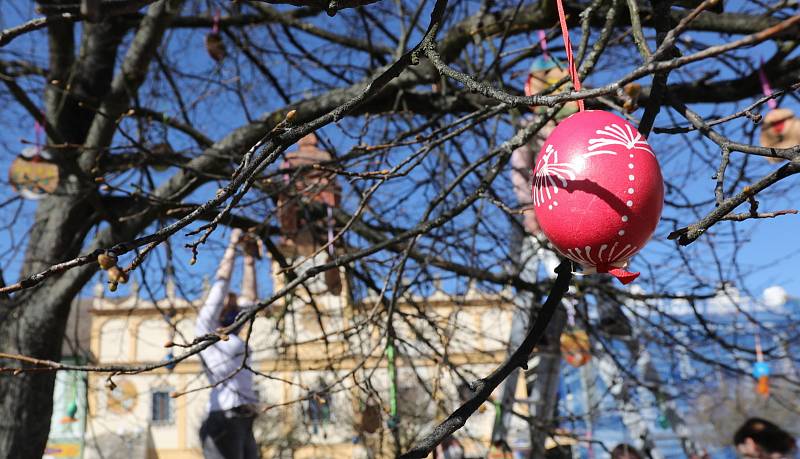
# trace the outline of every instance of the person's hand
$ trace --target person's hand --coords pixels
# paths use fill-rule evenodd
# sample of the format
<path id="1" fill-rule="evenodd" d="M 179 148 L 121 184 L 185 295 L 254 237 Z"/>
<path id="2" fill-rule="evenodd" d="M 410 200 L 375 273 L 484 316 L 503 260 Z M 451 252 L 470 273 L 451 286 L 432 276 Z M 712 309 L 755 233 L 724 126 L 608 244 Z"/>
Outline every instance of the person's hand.
<path id="1" fill-rule="evenodd" d="M 243 234 L 242 230 L 238 228 L 234 228 L 231 232 L 230 237 L 230 241 L 229 245 L 234 246 L 238 244 L 241 239 Z"/>
<path id="2" fill-rule="evenodd" d="M 240 244 L 244 253 L 248 256 L 254 258 L 261 258 L 260 251 L 260 240 L 250 233 L 247 233 L 242 236 L 240 240 Z"/>

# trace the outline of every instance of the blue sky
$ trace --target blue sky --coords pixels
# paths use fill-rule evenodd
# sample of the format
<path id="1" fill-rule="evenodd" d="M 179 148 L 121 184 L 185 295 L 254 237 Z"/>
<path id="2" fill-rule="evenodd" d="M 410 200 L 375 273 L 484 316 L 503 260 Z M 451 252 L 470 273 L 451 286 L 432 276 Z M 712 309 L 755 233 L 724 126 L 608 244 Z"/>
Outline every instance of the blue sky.
<path id="1" fill-rule="evenodd" d="M 721 223 L 705 236 L 684 251 L 692 269 L 700 272 L 717 270 L 706 243 L 713 240 L 722 267 L 731 260 L 734 247 L 738 250 L 738 259 L 746 274 L 746 288 L 756 294 L 769 285 L 780 284 L 792 294 L 800 297 L 800 289 L 793 261 L 800 248 L 800 242 L 794 236 L 800 217 L 792 215 L 769 220 L 735 223 L 741 239 L 730 239 L 730 223 Z M 215 66 L 202 49 L 203 30 L 171 32 L 168 46 L 181 52 L 173 55 L 184 70 L 209 75 L 210 81 L 195 81 L 192 90 L 205 90 L 216 97 L 197 102 L 200 108 L 193 122 L 211 138 L 217 139 L 231 129 L 244 124 L 248 118 L 279 108 L 284 103 L 276 97 L 254 97 L 246 101 L 247 111 L 240 109 L 239 100 L 228 89 L 240 84 L 256 84 L 260 79 L 247 71 L 240 74 L 233 65 Z M 707 140 L 695 134 L 687 135 L 688 142 L 673 136 L 653 134 L 649 139 L 658 154 L 667 179 L 676 182 L 686 195 L 713 197 L 713 160 L 718 157 L 718 149 Z M 33 121 L 8 101 L 0 119 L 4 128 L 0 131 L 0 169 L 7 170 L 10 163 L 24 146 L 20 139 L 33 140 Z M 7 283 L 16 280 L 22 253 L 7 250 L 27 233 L 35 203 L 27 202 L 21 208 L 17 224 L 10 229 L 0 230 L 0 262 Z M 173 253 L 182 285 L 190 290 L 197 290 L 203 275 L 212 275 L 215 263 L 213 251 L 202 251 L 196 266 L 188 266 L 189 253 L 181 246 L 190 240 L 182 232 L 174 239 Z M 665 261 L 677 270 L 683 269 L 675 260 L 675 244 L 664 237 L 672 230 L 672 224 L 665 220 L 660 225 L 654 241 L 642 253 L 642 260 L 658 264 Z M 602 58 L 597 72 L 587 79 L 586 84 L 595 86 L 608 82 L 620 74 L 620 61 L 633 65 L 640 59 L 633 49 Z M 24 55 L 34 50 L 38 53 L 40 65 L 46 65 L 44 32 L 40 31 L 18 39 L 0 52 L 2 58 L 12 59 L 17 53 Z M 323 129 L 320 134 L 339 152 L 347 151 L 356 141 L 348 134 L 360 125 L 360 119 L 350 119 Z M 309 95 L 313 84 L 285 63 L 278 60 L 269 64 L 286 79 L 293 101 Z M 794 177 L 781 183 L 779 187 L 760 198 L 762 212 L 793 207 L 789 192 L 799 181 Z M 7 27 L 32 16 L 30 2 L 4 1 L 0 14 L 0 25 Z M 775 47 L 769 43 L 733 53 L 740 59 L 729 65 L 739 67 L 756 64 L 761 57 L 770 57 Z M 695 105 L 691 107 L 708 118 L 731 113 L 751 103 L 753 99 L 746 99 L 735 104 Z M 690 81 L 702 76 L 708 64 L 700 63 L 672 73 L 669 82 Z M 714 207 L 712 203 L 701 208 L 698 215 L 666 209 L 665 217 L 677 219 L 679 227 L 690 224 Z M 721 127 L 722 132 L 737 140 L 746 141 L 747 120 L 738 120 Z M 776 167 L 759 158 L 749 158 L 750 183 Z M 346 26 L 346 11 L 334 18 L 322 16 L 310 20 L 324 27 Z M 177 117 L 177 108 L 173 101 L 153 99 L 151 107 Z M 657 119 L 656 126 L 670 126 L 676 119 L 680 125 L 686 125 L 665 107 Z M 169 139 L 175 148 L 190 148 L 192 143 L 177 133 L 169 132 Z M 686 38 L 691 37 L 696 42 L 716 40 L 711 34 L 688 32 L 683 37 L 682 47 L 687 48 Z M 163 272 L 163 264 L 155 256 L 146 269 L 156 280 Z M 191 199 L 195 203 L 212 195 L 218 184 L 208 184 Z M 42 79 L 30 79 L 28 85 L 33 98 L 40 100 Z M 14 196 L 3 175 L 0 184 L 0 203 Z M 330 46 L 309 38 L 308 45 L 324 55 L 331 51 Z M 0 209 L 4 222 L 16 213 L 18 203 L 13 203 Z M 208 245 L 219 248 L 224 242 L 226 232 L 219 229 Z M 729 78 L 735 73 L 724 65 L 715 67 L 721 71 L 711 81 Z M 512 134 L 507 125 L 500 125 L 494 142 L 500 142 Z M 782 106 L 798 110 L 796 98 L 784 97 Z M 533 40 L 535 32 L 528 37 L 518 37 L 513 49 Z M 727 2 L 725 7 L 730 11 L 744 7 L 746 3 Z M 560 38 L 550 41 L 551 52 L 559 53 Z M 345 183 L 345 206 L 355 206 L 354 198 L 347 196 Z M 733 165 L 741 163 L 745 155 L 734 153 Z M 313 75 L 324 81 L 324 71 L 310 69 Z M 205 12 L 204 6 L 192 5 L 194 12 Z M 169 171 L 155 174 L 156 179 L 169 176 Z M 269 291 L 269 285 L 262 282 L 262 293 Z M 497 186 L 501 188 L 509 182 L 505 177 Z M 268 269 L 267 263 L 262 262 L 262 272 Z M 521 79 L 512 83 L 522 86 Z M 639 109 L 633 117 L 642 116 Z M 135 129 L 130 122 L 125 128 Z"/>

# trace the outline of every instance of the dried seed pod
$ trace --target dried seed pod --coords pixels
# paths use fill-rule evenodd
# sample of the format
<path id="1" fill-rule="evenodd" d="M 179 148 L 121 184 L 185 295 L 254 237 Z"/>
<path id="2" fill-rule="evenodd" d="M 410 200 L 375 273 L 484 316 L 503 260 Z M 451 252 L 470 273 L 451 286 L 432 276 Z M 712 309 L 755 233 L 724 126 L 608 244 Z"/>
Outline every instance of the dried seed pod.
<path id="1" fill-rule="evenodd" d="M 211 32 L 206 35 L 205 40 L 205 45 L 208 53 L 211 58 L 217 62 L 221 62 L 227 56 L 227 52 L 222 38 L 219 33 Z"/>
<path id="2" fill-rule="evenodd" d="M 116 265 L 117 261 L 117 256 L 110 252 L 106 252 L 101 254 L 97 256 L 97 261 L 100 267 L 104 270 L 108 270 Z"/>
<path id="3" fill-rule="evenodd" d="M 117 266 L 113 266 L 108 270 L 108 274 L 110 282 L 117 283 L 121 283 L 125 284 L 128 280 L 127 274 Z"/>

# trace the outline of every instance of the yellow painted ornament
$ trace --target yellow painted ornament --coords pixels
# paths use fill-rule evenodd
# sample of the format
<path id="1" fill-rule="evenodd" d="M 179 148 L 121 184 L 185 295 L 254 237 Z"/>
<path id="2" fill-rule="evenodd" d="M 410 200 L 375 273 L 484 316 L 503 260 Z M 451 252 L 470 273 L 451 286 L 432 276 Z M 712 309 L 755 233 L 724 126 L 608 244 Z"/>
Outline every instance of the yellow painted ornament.
<path id="1" fill-rule="evenodd" d="M 38 147 L 28 147 L 13 161 L 9 170 L 9 180 L 14 190 L 20 194 L 23 198 L 31 200 L 37 200 L 42 198 L 46 195 L 52 193 L 57 189 L 59 178 L 59 171 L 57 166 L 47 160 Z"/>
<path id="2" fill-rule="evenodd" d="M 570 331 L 565 331 L 560 338 L 561 351 L 564 358 L 570 365 L 577 368 L 583 366 L 591 360 L 591 347 L 588 334 L 583 330 L 574 330 Z"/>

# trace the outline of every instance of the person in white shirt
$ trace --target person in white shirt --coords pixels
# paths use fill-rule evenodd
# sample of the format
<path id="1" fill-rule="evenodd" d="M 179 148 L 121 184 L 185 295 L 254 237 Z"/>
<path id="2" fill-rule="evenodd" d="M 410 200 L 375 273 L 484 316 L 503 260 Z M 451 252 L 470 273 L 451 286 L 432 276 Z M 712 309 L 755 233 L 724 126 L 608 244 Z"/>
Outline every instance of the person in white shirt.
<path id="1" fill-rule="evenodd" d="M 202 351 L 200 355 L 204 370 L 212 387 L 207 408 L 207 414 L 200 431 L 203 452 L 205 459 L 256 459 L 260 457 L 252 430 L 256 411 L 254 406 L 258 401 L 253 388 L 253 373 L 242 365 L 248 359 L 247 345 L 238 335 L 237 330 L 225 340 L 220 340 Z M 195 332 L 199 336 L 215 333 L 218 328 L 231 325 L 242 308 L 253 305 L 257 297 L 255 274 L 255 261 L 251 250 L 245 250 L 241 298 L 230 290 L 230 280 L 237 254 L 237 245 L 243 242 L 241 230 L 233 229 L 230 242 L 219 265 L 215 279 L 207 298 L 198 315 Z"/>

